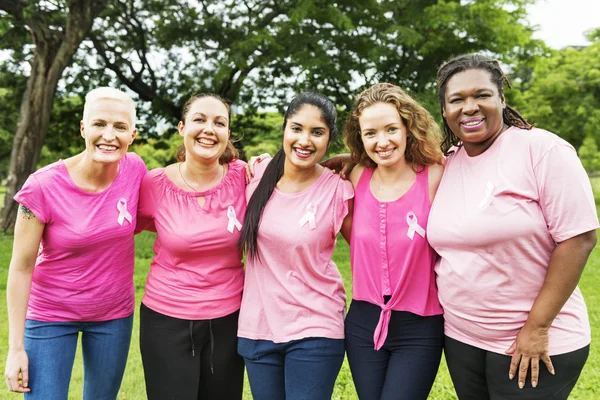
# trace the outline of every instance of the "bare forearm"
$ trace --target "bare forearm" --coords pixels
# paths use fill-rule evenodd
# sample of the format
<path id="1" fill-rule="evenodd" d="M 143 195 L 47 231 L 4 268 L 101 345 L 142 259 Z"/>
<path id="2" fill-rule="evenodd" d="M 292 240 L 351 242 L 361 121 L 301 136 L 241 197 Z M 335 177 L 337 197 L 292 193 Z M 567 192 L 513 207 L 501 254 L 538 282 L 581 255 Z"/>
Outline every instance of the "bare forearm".
<path id="1" fill-rule="evenodd" d="M 576 288 L 590 253 L 596 242 L 596 235 L 594 230 L 567 240 L 557 245 L 551 256 L 546 277 L 542 287 L 531 310 L 527 323 L 538 327 L 549 328 L 553 321 Z"/>
<path id="2" fill-rule="evenodd" d="M 29 300 L 33 269 L 23 270 L 12 268 L 9 271 L 7 283 L 7 301 L 8 311 L 9 333 L 9 348 L 19 349 L 23 349 L 24 334 L 27 306 Z"/>

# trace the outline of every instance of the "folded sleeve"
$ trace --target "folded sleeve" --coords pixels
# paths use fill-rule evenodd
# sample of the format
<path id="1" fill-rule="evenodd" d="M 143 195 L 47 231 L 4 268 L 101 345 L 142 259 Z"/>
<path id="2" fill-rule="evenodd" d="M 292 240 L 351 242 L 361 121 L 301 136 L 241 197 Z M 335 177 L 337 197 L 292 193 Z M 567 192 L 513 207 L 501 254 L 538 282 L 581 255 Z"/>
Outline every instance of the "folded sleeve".
<path id="1" fill-rule="evenodd" d="M 555 242 L 561 242 L 588 231 L 597 229 L 599 225 L 593 193 L 589 179 L 573 147 L 565 143 L 556 145 L 546 152 L 534 168 L 535 177 L 538 187 L 539 203 L 549 231 Z"/>
<path id="2" fill-rule="evenodd" d="M 337 234 L 340 230 L 342 226 L 344 220 L 348 213 L 348 203 L 354 196 L 354 192 L 352 184 L 348 180 L 344 180 L 340 178 L 337 184 L 336 196 L 334 200 L 334 234 L 338 235 Z"/>
<path id="3" fill-rule="evenodd" d="M 47 224 L 50 220 L 50 213 L 47 207 L 48 201 L 46 203 L 42 186 L 36 176 L 33 174 L 28 178 L 19 192 L 14 196 L 14 200 L 30 210 L 42 223 Z"/>

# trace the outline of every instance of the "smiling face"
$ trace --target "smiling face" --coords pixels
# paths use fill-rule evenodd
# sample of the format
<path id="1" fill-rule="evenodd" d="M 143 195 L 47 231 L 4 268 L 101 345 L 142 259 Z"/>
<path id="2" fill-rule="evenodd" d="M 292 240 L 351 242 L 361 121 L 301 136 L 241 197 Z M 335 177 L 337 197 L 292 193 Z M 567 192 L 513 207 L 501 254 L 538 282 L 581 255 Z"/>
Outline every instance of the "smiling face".
<path id="1" fill-rule="evenodd" d="M 374 161 L 378 166 L 387 167 L 395 166 L 400 162 L 405 162 L 405 154 L 407 138 L 407 133 L 406 128 L 395 106 L 389 103 L 378 102 L 364 109 L 358 119 L 362 142 L 366 152 L 370 159 Z"/>
<path id="2" fill-rule="evenodd" d="M 312 168 L 322 159 L 326 152 L 329 144 L 329 129 L 322 116 L 321 112 L 317 107 L 310 105 L 304 105 L 294 114 L 288 117 L 284 130 L 283 143 L 283 147 L 286 157 L 286 162 L 297 168 Z"/>
<path id="3" fill-rule="evenodd" d="M 202 97 L 195 100 L 190 106 L 185 116 L 185 121 L 180 121 L 178 125 L 179 134 L 184 138 L 184 144 L 186 152 L 186 159 L 193 159 L 202 162 L 217 162 L 221 155 L 225 152 L 230 134 L 229 125 L 229 110 L 223 102 L 213 97 Z"/>
<path id="4" fill-rule="evenodd" d="M 137 132 L 132 123 L 131 106 L 122 100 L 107 98 L 101 98 L 94 100 L 87 104 L 86 120 L 80 121 L 80 132 L 86 143 L 86 151 L 93 161 L 103 163 L 112 163 L 120 161 L 127 151 L 128 147 L 132 142 Z"/>
<path id="5" fill-rule="evenodd" d="M 443 111 L 443 115 L 451 131 L 462 141 L 466 151 L 471 155 L 482 154 L 505 129 L 502 116 L 503 110 L 506 106 L 504 96 L 500 94 L 496 85 L 492 81 L 490 72 L 480 69 L 470 69 L 455 74 L 448 80 L 446 88 Z"/>

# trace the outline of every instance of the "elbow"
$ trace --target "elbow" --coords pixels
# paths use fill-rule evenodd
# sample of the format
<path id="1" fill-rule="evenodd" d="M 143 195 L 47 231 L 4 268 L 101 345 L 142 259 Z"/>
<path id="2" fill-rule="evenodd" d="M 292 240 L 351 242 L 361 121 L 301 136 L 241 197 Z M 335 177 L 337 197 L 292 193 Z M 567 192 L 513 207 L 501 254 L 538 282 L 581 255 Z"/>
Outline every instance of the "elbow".
<path id="1" fill-rule="evenodd" d="M 581 245 L 583 249 L 585 249 L 586 253 L 589 255 L 597 244 L 597 235 L 596 230 L 591 230 L 580 235 L 581 237 Z"/>

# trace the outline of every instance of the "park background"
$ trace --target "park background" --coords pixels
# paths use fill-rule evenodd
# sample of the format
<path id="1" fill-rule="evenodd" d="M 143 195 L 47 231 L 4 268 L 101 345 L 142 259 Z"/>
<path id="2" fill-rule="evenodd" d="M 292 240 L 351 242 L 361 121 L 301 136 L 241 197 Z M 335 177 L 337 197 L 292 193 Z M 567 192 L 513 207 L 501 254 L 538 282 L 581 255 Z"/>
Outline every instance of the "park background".
<path id="1" fill-rule="evenodd" d="M 573 144 L 591 178 L 597 205 L 600 200 L 600 128 L 600 22 L 592 17 L 600 13 L 598 0 L 220 0 L 0 0 L 0 206 L 0 362 L 5 361 L 8 338 L 6 299 L 6 280 L 12 245 L 12 230 L 16 209 L 12 197 L 33 170 L 81 151 L 85 146 L 78 129 L 85 93 L 97 86 L 108 85 L 127 91 L 138 103 L 138 136 L 131 150 L 142 156 L 149 169 L 172 164 L 181 141 L 175 129 L 183 102 L 194 92 L 215 92 L 233 101 L 232 132 L 244 158 L 266 151 L 272 154 L 280 147 L 282 112 L 294 93 L 311 88 L 326 94 L 338 105 L 340 128 L 355 94 L 374 83 L 388 81 L 402 86 L 421 102 L 440 122 L 440 109 L 436 99 L 435 73 L 442 62 L 461 53 L 481 52 L 500 59 L 514 86 L 506 92 L 507 102 L 538 126 L 554 132 Z M 589 311 L 595 343 L 600 336 L 599 248 L 594 249 L 580 283 Z M 145 399 L 136 316 L 130 355 L 119 399 Z M 600 352 L 595 345 L 571 399 L 600 399 Z M 145 233 L 136 237 L 135 288 L 139 305 L 152 253 L 153 234 Z M 443 361 L 430 399 L 456 399 L 452 385 Z M 348 245 L 340 239 L 334 255 L 351 298 L 351 280 Z M 357 399 L 346 362 L 335 385 L 334 399 Z M 80 400 L 82 383 L 81 354 L 78 350 L 69 397 Z M 341 140 L 330 149 L 332 154 L 345 149 Z M 20 398 L 0 390 L 0 399 Z M 246 381 L 245 398 L 252 398 Z"/>

